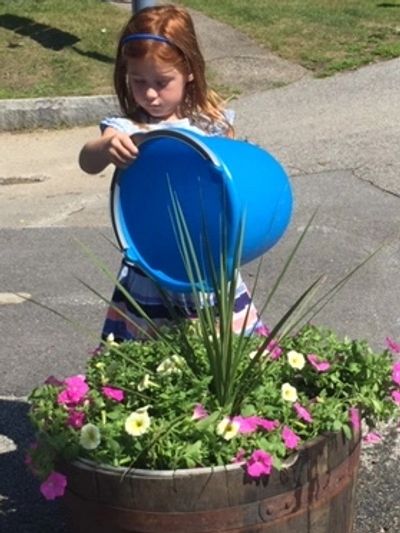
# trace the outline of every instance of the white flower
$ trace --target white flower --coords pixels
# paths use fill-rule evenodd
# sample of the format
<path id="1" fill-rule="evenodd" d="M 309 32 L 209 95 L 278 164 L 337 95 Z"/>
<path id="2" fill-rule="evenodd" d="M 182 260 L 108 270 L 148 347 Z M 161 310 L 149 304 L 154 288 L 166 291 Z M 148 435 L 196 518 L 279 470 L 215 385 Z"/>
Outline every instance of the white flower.
<path id="1" fill-rule="evenodd" d="M 110 346 L 118 346 L 118 344 L 119 343 L 115 342 L 115 337 L 113 333 L 111 333 L 107 336 L 106 341 Z"/>
<path id="2" fill-rule="evenodd" d="M 137 410 L 129 415 L 125 421 L 125 429 L 127 433 L 134 437 L 140 436 L 147 432 L 150 426 L 151 421 L 147 411 L 148 406 Z"/>
<path id="3" fill-rule="evenodd" d="M 305 359 L 303 355 L 303 354 L 300 353 L 293 350 L 292 350 L 288 352 L 287 356 L 289 365 L 293 368 L 300 370 L 304 367 L 305 363 Z"/>
<path id="4" fill-rule="evenodd" d="M 240 427 L 240 423 L 236 421 L 232 421 L 229 417 L 225 417 L 217 426 L 217 434 L 222 436 L 226 440 L 230 440 L 238 434 Z"/>
<path id="5" fill-rule="evenodd" d="M 157 368 L 156 371 L 161 374 L 168 375 L 175 373 L 181 373 L 181 370 L 185 362 L 184 358 L 175 354 L 163 360 Z"/>
<path id="6" fill-rule="evenodd" d="M 99 445 L 101 440 L 101 436 L 99 428 L 93 424 L 88 423 L 81 427 L 80 436 L 80 445 L 87 450 L 92 450 L 96 449 Z"/>
<path id="7" fill-rule="evenodd" d="M 137 387 L 138 391 L 141 392 L 151 387 L 158 387 L 158 385 L 152 381 L 150 380 L 150 376 L 149 374 L 145 374 L 145 375 L 141 381 L 139 383 Z"/>
<path id="8" fill-rule="evenodd" d="M 297 392 L 296 388 L 292 386 L 288 383 L 284 383 L 281 388 L 281 392 L 282 398 L 286 401 L 294 403 L 298 399 Z"/>
<path id="9" fill-rule="evenodd" d="M 258 350 L 254 350 L 249 353 L 249 357 L 252 361 L 254 359 L 258 352 Z"/>
<path id="10" fill-rule="evenodd" d="M 250 352 L 248 356 L 252 361 L 255 358 L 259 351 L 258 349 Z M 268 350 L 264 350 L 266 351 L 262 352 L 261 357 L 264 357 L 269 354 Z"/>

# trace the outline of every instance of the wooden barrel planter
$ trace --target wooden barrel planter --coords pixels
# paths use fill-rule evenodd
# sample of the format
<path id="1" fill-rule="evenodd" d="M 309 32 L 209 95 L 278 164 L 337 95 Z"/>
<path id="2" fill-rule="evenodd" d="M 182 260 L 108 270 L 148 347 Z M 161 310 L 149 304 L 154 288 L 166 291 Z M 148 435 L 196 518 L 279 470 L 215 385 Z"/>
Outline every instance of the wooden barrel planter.
<path id="1" fill-rule="evenodd" d="M 66 466 L 64 470 L 68 477 L 68 489 L 64 499 L 70 517 L 71 531 L 75 533 L 116 533 L 125 532 L 148 533 L 214 533 L 218 532 L 243 533 L 348 533 L 352 531 L 355 491 L 360 452 L 360 441 L 359 436 L 347 441 L 342 434 L 334 433 L 317 439 L 302 447 L 293 458 L 293 464 L 280 471 L 275 470 L 268 478 L 257 480 L 249 479 L 240 465 L 231 465 L 224 467 L 169 471 L 133 470 L 123 478 L 124 469 L 105 467 L 81 459 Z"/>

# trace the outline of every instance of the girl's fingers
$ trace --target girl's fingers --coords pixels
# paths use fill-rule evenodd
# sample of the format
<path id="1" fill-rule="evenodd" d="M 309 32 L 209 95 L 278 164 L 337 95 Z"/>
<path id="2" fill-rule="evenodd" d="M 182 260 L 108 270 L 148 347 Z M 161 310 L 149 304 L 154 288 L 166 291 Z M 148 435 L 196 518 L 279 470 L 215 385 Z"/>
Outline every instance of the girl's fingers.
<path id="1" fill-rule="evenodd" d="M 128 166 L 137 158 L 134 156 L 121 156 L 123 155 L 117 153 L 113 154 L 111 152 L 110 156 L 111 162 L 119 168 L 124 168 Z"/>
<path id="2" fill-rule="evenodd" d="M 138 149 L 136 145 L 135 145 L 130 137 L 126 135 L 127 136 L 123 136 L 120 140 L 123 147 L 130 155 L 136 157 L 138 153 Z"/>
<path id="3" fill-rule="evenodd" d="M 122 168 L 127 166 L 133 162 L 136 158 L 138 153 L 138 149 L 131 140 L 129 136 L 117 136 L 111 139 L 109 151 L 111 162 L 115 164 L 117 167 Z"/>

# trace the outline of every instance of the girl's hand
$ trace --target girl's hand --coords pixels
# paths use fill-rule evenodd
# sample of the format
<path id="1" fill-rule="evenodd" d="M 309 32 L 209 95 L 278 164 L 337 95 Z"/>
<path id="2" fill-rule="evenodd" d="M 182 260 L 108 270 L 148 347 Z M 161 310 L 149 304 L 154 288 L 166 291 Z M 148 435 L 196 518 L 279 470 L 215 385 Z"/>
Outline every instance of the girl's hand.
<path id="1" fill-rule="evenodd" d="M 101 137 L 87 142 L 83 147 L 79 155 L 79 162 L 81 169 L 90 174 L 96 174 L 103 171 L 111 162 L 119 168 L 124 168 L 133 162 L 138 153 L 138 149 L 128 134 L 120 132 L 110 127 L 105 129 Z"/>
<path id="2" fill-rule="evenodd" d="M 103 150 L 107 155 L 110 163 L 112 163 L 119 168 L 124 168 L 131 164 L 136 158 L 138 154 L 138 149 L 128 134 L 109 129 L 105 131 L 103 136 L 104 144 Z"/>

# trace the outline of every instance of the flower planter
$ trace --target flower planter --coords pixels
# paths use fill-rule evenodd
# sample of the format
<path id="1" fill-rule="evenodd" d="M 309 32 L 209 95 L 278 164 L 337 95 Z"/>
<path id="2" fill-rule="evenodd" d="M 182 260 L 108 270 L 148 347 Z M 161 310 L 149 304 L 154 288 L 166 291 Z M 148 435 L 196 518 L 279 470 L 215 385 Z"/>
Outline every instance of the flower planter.
<path id="1" fill-rule="evenodd" d="M 123 478 L 124 469 L 97 465 L 92 462 L 81 460 L 65 465 L 63 469 L 68 477 L 68 486 L 64 501 L 70 518 L 72 532 L 114 533 L 123 532 L 150 533 L 209 533 L 213 532 L 248 533 L 350 533 L 352 529 L 355 490 L 360 452 L 360 439 L 358 434 L 351 440 L 347 440 L 340 432 L 318 438 L 304 446 L 293 457 L 292 464 L 281 471 L 274 471 L 268 478 L 256 480 L 249 479 L 240 465 L 231 465 L 224 467 L 169 471 L 133 470 Z"/>

